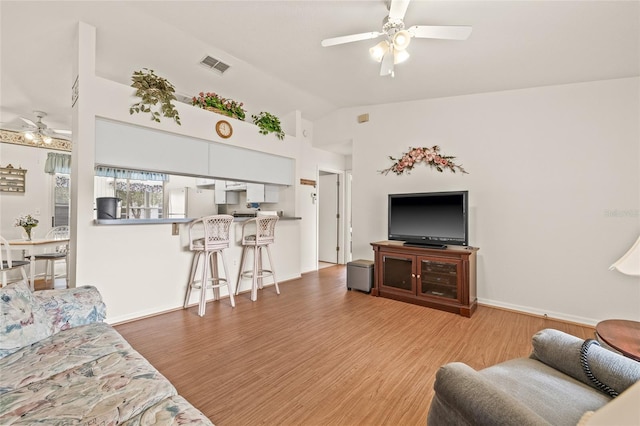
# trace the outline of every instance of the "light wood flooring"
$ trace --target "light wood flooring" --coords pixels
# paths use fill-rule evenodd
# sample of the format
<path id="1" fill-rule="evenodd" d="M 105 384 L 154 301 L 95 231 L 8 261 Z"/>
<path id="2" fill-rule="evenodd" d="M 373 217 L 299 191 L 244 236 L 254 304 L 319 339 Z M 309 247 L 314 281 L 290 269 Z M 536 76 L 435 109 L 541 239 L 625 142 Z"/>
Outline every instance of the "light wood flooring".
<path id="1" fill-rule="evenodd" d="M 281 295 L 276 295 L 272 286 L 260 290 L 257 302 L 250 302 L 248 292 L 236 297 L 236 308 L 231 308 L 228 299 L 208 303 L 206 315 L 202 318 L 197 315 L 197 306 L 116 326 L 117 330 L 170 381 L 182 395 L 219 426 L 268 424 L 291 425 L 424 425 L 432 396 L 435 373 L 441 364 L 461 360 L 477 370 L 508 359 L 529 355 L 531 335 L 543 328 L 556 328 L 584 338 L 593 338 L 593 328 L 480 306 L 471 319 L 440 311 L 346 290 L 346 267 L 336 266 L 306 274 L 301 279 L 280 283 Z"/>

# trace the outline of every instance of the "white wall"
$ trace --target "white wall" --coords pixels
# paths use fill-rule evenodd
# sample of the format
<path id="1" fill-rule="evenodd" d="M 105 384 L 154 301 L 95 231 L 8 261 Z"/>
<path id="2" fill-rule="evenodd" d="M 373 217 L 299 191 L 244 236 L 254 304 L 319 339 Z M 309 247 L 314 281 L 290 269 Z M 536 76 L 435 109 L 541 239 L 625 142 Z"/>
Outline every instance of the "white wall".
<path id="1" fill-rule="evenodd" d="M 478 292 L 479 302 L 591 324 L 606 318 L 640 319 L 640 283 L 637 277 L 631 277 L 607 270 L 609 265 L 625 252 L 640 234 L 640 145 L 639 122 L 640 78 L 603 81 L 383 105 L 339 111 L 315 124 L 315 133 L 323 144 L 353 138 L 353 258 L 374 259 L 369 242 L 386 239 L 387 193 L 457 190 L 470 190 L 470 244 L 479 247 Z M 470 174 L 439 173 L 420 164 L 410 175 L 381 175 L 378 171 L 391 166 L 388 156 L 398 157 L 411 146 L 431 146 L 440 145 L 444 154 L 456 156 Z M 370 122 L 356 125 L 354 116 L 369 111 Z"/>
<path id="2" fill-rule="evenodd" d="M 301 217 L 301 234 L 302 238 L 300 247 L 301 255 L 301 272 L 306 272 L 317 270 L 317 235 L 318 229 L 317 225 L 318 211 L 317 199 L 311 194 L 317 194 L 318 186 L 302 185 L 298 183 L 296 195 L 297 215 Z M 312 147 L 310 139 L 306 138 L 301 141 L 301 154 L 297 165 L 299 178 L 318 182 L 318 169 L 329 170 L 345 170 L 345 156 Z"/>
<path id="3" fill-rule="evenodd" d="M 93 222 L 93 180 L 95 157 L 95 119 L 99 117 L 200 139 L 218 142 L 296 159 L 296 186 L 308 165 L 312 165 L 312 174 L 327 156 L 319 155 L 315 158 L 303 159 L 306 155 L 315 153 L 301 135 L 287 136 L 283 142 L 272 135 L 260 135 L 253 124 L 228 118 L 234 128 L 233 138 L 225 141 L 219 139 L 213 130 L 217 118 L 215 114 L 184 104 L 177 104 L 182 127 L 165 118 L 159 123 L 152 122 L 147 115 L 129 115 L 129 106 L 136 101 L 132 88 L 95 76 L 95 29 L 81 22 L 79 29 L 77 69 L 80 85 L 80 96 L 73 109 L 73 144 L 72 193 L 72 233 L 71 237 L 72 259 L 72 282 L 77 285 L 92 284 L 99 288 L 108 307 L 108 321 L 117 322 L 180 307 L 184 296 L 189 268 L 190 253 L 185 249 L 184 228 L 180 236 L 171 235 L 171 224 L 160 225 L 96 226 Z M 316 245 L 315 235 L 301 235 L 302 226 L 299 221 L 283 222 L 277 234 L 278 241 L 274 247 L 279 281 L 299 277 L 302 263 L 300 243 Z M 344 157 L 335 155 L 330 157 L 333 165 L 339 158 L 344 165 Z M 284 199 L 282 203 L 298 207 L 295 201 Z M 230 264 L 232 280 L 237 272 L 235 265 Z M 231 249 L 231 257 L 237 252 L 238 246 Z"/>
<path id="4" fill-rule="evenodd" d="M 16 218 L 24 215 L 30 214 L 40 221 L 38 226 L 33 229 L 32 234 L 33 238 L 44 237 L 51 228 L 51 218 L 53 214 L 53 203 L 52 186 L 54 182 L 52 176 L 44 172 L 44 166 L 49 152 L 57 152 L 50 150 L 6 143 L 0 143 L 0 166 L 5 167 L 9 164 L 16 168 L 20 167 L 27 170 L 25 193 L 0 193 L 0 235 L 7 239 L 13 239 L 22 238 L 22 228 L 14 226 Z"/>

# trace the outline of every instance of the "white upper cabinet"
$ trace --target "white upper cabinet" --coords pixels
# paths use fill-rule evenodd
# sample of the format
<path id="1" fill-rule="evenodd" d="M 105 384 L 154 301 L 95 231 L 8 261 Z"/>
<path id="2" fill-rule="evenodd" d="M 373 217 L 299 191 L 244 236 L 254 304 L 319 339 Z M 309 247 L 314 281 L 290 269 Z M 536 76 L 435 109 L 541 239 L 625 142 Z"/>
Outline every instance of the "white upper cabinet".
<path id="1" fill-rule="evenodd" d="M 279 201 L 279 187 L 275 185 L 256 184 L 252 183 L 246 183 L 247 198 L 247 202 L 257 202 L 274 203 Z"/>
<path id="2" fill-rule="evenodd" d="M 225 144 L 217 143 L 120 122 L 96 118 L 96 137 L 95 160 L 96 165 L 119 167 L 128 169 L 161 172 L 189 176 L 198 176 L 233 181 L 248 181 L 279 185 L 293 185 L 295 178 L 295 159 Z"/>
<path id="3" fill-rule="evenodd" d="M 235 191 L 228 191 L 226 188 L 226 181 L 217 180 L 215 186 L 215 192 L 214 194 L 215 204 L 239 204 L 239 192 Z"/>

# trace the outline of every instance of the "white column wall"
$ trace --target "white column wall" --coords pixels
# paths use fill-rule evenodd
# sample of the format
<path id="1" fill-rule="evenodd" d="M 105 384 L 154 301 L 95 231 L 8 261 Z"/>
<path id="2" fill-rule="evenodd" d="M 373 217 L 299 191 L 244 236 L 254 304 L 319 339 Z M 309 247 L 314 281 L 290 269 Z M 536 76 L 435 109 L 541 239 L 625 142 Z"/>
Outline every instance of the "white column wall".
<path id="1" fill-rule="evenodd" d="M 74 184 L 72 217 L 73 283 L 78 286 L 88 284 L 95 285 L 101 292 L 108 308 L 108 321 L 113 323 L 177 308 L 182 305 L 189 270 L 190 254 L 185 248 L 184 225 L 180 236 L 172 236 L 170 224 L 111 226 L 98 226 L 93 223 L 93 186 L 95 151 L 95 118 L 100 117 L 202 139 L 232 144 L 239 147 L 267 152 L 296 159 L 296 186 L 300 178 L 303 149 L 306 149 L 301 136 L 287 136 L 283 142 L 272 135 L 260 135 L 253 124 L 228 118 L 234 128 L 233 137 L 227 141 L 219 140 L 214 131 L 215 122 L 220 118 L 214 114 L 188 105 L 177 103 L 182 125 L 165 118 L 159 124 L 151 121 L 148 114 L 129 114 L 129 106 L 137 101 L 132 88 L 95 76 L 95 28 L 80 22 L 78 46 L 79 99 L 74 108 L 74 143 L 72 180 Z M 276 232 L 275 260 L 279 281 L 300 277 L 301 254 L 300 242 L 316 245 L 315 235 L 302 237 L 300 231 L 300 221 L 281 221 Z M 240 249 L 234 246 L 229 255 L 232 280 L 237 274 L 233 259 Z M 290 211 L 299 210 L 295 199 L 284 199 L 281 203 L 291 203 Z M 315 173 L 317 161 L 311 160 Z"/>

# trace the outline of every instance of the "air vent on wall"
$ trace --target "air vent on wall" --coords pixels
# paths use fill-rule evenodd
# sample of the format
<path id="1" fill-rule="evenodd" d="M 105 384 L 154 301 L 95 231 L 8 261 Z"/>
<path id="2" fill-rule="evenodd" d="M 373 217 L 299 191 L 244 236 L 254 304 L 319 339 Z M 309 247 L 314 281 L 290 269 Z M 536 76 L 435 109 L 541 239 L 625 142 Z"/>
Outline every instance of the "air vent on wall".
<path id="1" fill-rule="evenodd" d="M 222 75 L 230 66 L 228 64 L 224 63 L 218 59 L 212 57 L 207 55 L 200 62 L 200 64 L 206 67 L 216 71 Z"/>

